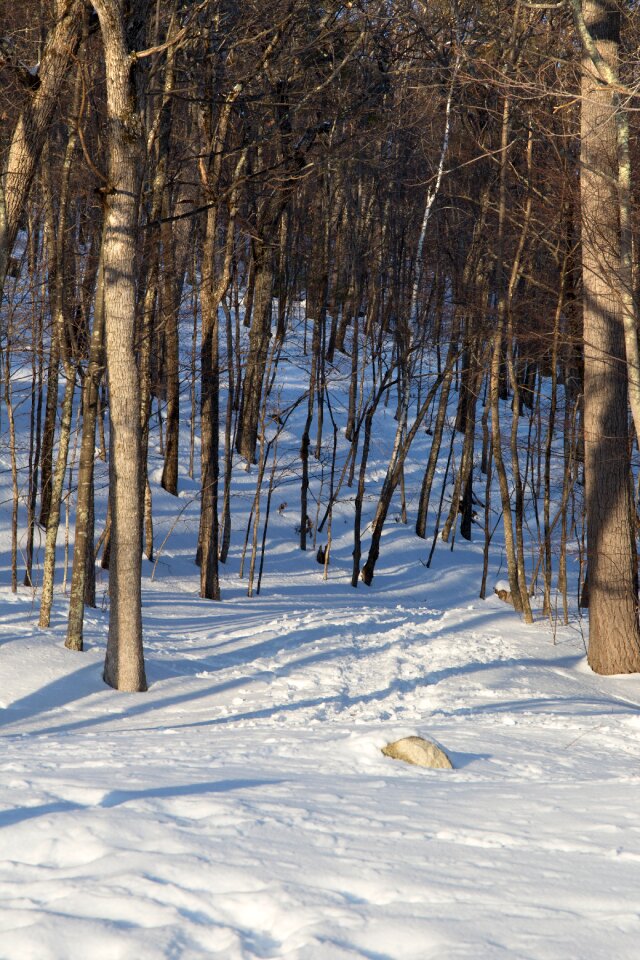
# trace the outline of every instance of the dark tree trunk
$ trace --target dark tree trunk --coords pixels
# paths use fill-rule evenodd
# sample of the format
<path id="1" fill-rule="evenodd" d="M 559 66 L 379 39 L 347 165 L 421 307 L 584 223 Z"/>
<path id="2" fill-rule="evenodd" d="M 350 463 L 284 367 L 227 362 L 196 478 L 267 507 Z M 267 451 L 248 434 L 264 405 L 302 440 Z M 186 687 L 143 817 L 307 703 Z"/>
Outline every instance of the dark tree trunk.
<path id="1" fill-rule="evenodd" d="M 616 107 L 613 90 L 599 80 L 589 54 L 584 53 L 581 98 L 581 201 L 584 349 L 584 426 L 590 633 L 588 658 L 592 669 L 601 674 L 640 672 L 640 640 L 635 563 L 635 546 L 631 502 L 627 388 L 624 335 L 619 292 L 612 283 L 619 265 L 618 196 L 612 171 L 617 169 Z M 584 0 L 583 9 L 587 29 L 605 61 L 617 71 L 620 32 L 619 6 L 609 0 Z"/>
<path id="2" fill-rule="evenodd" d="M 94 318 L 88 367 L 85 376 L 83 395 L 83 423 L 78 475 L 78 485 L 72 574 L 66 647 L 78 651 L 83 650 L 83 628 L 84 606 L 87 598 L 95 600 L 95 574 L 91 579 L 91 572 L 95 570 L 93 551 L 93 515 L 95 432 L 99 395 L 99 388 L 104 366 L 104 300 L 103 271 L 100 265 L 96 292 Z"/>

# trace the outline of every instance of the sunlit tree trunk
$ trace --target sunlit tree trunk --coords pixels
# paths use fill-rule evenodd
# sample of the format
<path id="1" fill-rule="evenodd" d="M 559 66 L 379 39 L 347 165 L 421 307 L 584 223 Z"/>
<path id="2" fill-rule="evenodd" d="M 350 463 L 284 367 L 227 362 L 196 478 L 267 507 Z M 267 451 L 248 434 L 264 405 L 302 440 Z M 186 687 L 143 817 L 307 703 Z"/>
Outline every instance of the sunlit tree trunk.
<path id="1" fill-rule="evenodd" d="M 109 190 L 106 195 L 103 257 L 104 273 L 106 354 L 109 388 L 110 453 L 111 551 L 109 569 L 110 621 L 104 676 L 106 683 L 120 690 L 139 691 L 146 689 L 142 641 L 141 601 L 141 570 L 142 536 L 140 482 L 141 460 L 140 391 L 134 347 L 136 292 L 135 268 L 141 145 L 141 126 L 135 107 L 131 73 L 133 62 L 125 37 L 123 0 L 93 0 L 100 21 L 105 55 L 109 136 L 108 141 Z"/>
<path id="2" fill-rule="evenodd" d="M 80 40 L 83 18 L 84 0 L 56 0 L 56 22 L 50 33 L 42 56 L 37 83 L 19 119 L 12 137 L 4 173 L 0 205 L 3 209 L 0 215 L 0 298 L 4 287 L 9 258 L 18 230 L 20 220 L 55 111 L 63 82 Z"/>
<path id="3" fill-rule="evenodd" d="M 618 199 L 616 187 L 617 155 L 616 104 L 613 90 L 599 78 L 589 53 L 584 53 L 581 95 L 581 201 L 584 349 L 584 423 L 590 637 L 588 658 L 591 666 L 597 673 L 608 674 L 640 671 L 640 638 L 634 556 L 635 547 L 631 517 L 627 379 L 621 297 L 612 279 L 617 276 L 620 253 Z M 584 25 L 603 59 L 614 68 L 617 63 L 620 35 L 620 17 L 617 5 L 609 0 L 583 0 Z"/>

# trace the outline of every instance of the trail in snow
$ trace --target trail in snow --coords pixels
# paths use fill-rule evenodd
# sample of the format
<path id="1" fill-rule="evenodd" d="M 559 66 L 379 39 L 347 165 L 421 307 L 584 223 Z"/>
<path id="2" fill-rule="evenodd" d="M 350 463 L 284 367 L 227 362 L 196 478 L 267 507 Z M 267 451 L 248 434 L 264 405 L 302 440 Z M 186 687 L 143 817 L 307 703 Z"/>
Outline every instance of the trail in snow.
<path id="1" fill-rule="evenodd" d="M 554 638 L 544 622 L 527 628 L 496 598 L 478 602 L 470 585 L 475 559 L 466 567 L 448 556 L 427 583 L 413 556 L 404 557 L 404 590 L 388 596 L 383 571 L 372 592 L 354 591 L 337 579 L 323 586 L 311 555 L 301 564 L 294 547 L 281 563 L 295 569 L 272 571 L 262 597 L 247 601 L 231 571 L 225 580 L 225 604 L 213 607 L 187 592 L 188 580 L 145 582 L 145 619 L 150 691 L 139 696 L 115 694 L 100 683 L 107 615 L 93 614 L 87 654 L 73 657 L 61 647 L 65 605 L 58 600 L 53 635 L 37 631 L 29 597 L 2 593 L 3 745 L 0 832 L 0 957 L 17 958 L 297 957 L 302 958 L 595 958 L 636 956 L 640 917 L 636 893 L 640 870 L 640 819 L 636 797 L 640 783 L 640 689 L 637 678 L 596 679 L 586 668 L 580 635 L 569 628 Z M 389 738 L 413 732 L 435 736 L 450 752 L 457 770 L 451 773 L 413 769 L 383 757 L 379 749 Z"/>
<path id="2" fill-rule="evenodd" d="M 179 501 L 153 486 L 157 544 L 167 538 L 155 569 L 145 561 L 143 588 L 145 642 L 150 690 L 142 695 L 116 694 L 100 681 L 108 620 L 106 610 L 87 611 L 86 652 L 75 656 L 63 648 L 67 600 L 57 593 L 50 631 L 37 630 L 37 599 L 22 587 L 16 596 L 0 587 L 0 960 L 254 960 L 258 958 L 397 960 L 637 960 L 640 927 L 640 677 L 596 678 L 586 665 L 579 622 L 553 632 L 541 616 L 528 628 L 497 597 L 479 601 L 480 544 L 438 545 L 430 570 L 423 566 L 430 547 L 390 515 L 372 588 L 351 589 L 352 506 L 348 489 L 335 511 L 332 561 L 326 583 L 311 550 L 302 555 L 297 547 L 294 481 L 285 469 L 277 497 L 290 505 L 272 515 L 262 594 L 249 600 L 238 574 L 241 547 L 255 476 L 238 469 L 234 482 L 234 544 L 222 577 L 223 604 L 198 600 L 193 551 L 198 514 L 194 482 L 182 475 Z M 385 742 L 410 733 L 436 737 L 453 757 L 453 772 L 413 769 L 380 754 Z M 376 424 L 366 509 L 370 518 L 395 429 L 392 412 L 382 410 Z M 406 473 L 409 510 L 414 510 L 430 438 L 420 435 Z M 0 567 L 8 583 L 8 528 L 1 508 Z M 503 574 L 497 533 L 490 584 Z M 104 578 L 98 584 L 100 606 L 106 598 Z"/>

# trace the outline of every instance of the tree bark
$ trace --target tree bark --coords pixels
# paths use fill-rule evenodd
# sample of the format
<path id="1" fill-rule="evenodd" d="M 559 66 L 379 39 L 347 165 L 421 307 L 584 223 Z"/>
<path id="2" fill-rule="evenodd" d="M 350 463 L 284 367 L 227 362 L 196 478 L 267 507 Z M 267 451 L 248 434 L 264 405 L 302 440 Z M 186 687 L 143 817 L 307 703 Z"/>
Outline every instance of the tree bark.
<path id="1" fill-rule="evenodd" d="M 4 209 L 0 218 L 0 299 L 3 291 L 10 255 L 17 235 L 20 218 L 24 208 L 53 117 L 63 82 L 80 41 L 83 18 L 84 0 L 57 0 L 57 20 L 47 40 L 38 73 L 38 84 L 19 119 L 13 134 L 4 172 Z"/>
<path id="2" fill-rule="evenodd" d="M 628 404 L 623 323 L 620 292 L 610 280 L 616 277 L 620 251 L 616 181 L 617 159 L 616 101 L 612 89 L 599 79 L 589 53 L 584 53 L 581 92 L 581 205 L 584 359 L 584 428 L 590 635 L 588 657 L 592 669 L 601 674 L 640 672 L 640 634 L 638 620 L 634 532 L 631 524 L 630 457 L 628 427 Z M 615 69 L 617 64 L 620 35 L 618 6 L 609 0 L 583 0 L 584 25 L 603 59 Z"/>
<path id="3" fill-rule="evenodd" d="M 141 604 L 141 570 L 142 536 L 140 485 L 141 458 L 140 389 L 134 348 L 136 292 L 136 240 L 140 176 L 141 124 L 136 111 L 131 74 L 133 62 L 125 37 L 123 0 L 92 0 L 100 21 L 105 53 L 108 123 L 109 190 L 105 197 L 104 261 L 106 354 L 109 389 L 110 454 L 111 550 L 109 569 L 110 619 L 104 678 L 109 685 L 123 691 L 143 691 L 147 688 L 143 658 Z"/>
<path id="4" fill-rule="evenodd" d="M 83 647 L 83 620 L 87 589 L 89 565 L 94 566 L 92 525 L 94 461 L 95 453 L 95 433 L 98 405 L 100 380 L 103 372 L 104 304 L 103 268 L 99 265 L 93 325 L 88 366 L 85 376 L 83 396 L 83 423 L 80 456 L 78 471 L 78 485 L 72 574 L 67 635 L 65 646 L 69 649 L 81 651 Z"/>

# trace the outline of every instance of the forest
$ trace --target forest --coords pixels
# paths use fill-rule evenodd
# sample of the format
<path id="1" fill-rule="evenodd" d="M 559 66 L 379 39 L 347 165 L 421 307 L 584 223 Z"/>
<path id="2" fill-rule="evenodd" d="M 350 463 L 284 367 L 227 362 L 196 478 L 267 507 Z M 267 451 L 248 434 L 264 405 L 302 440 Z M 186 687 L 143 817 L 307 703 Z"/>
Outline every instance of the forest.
<path id="1" fill-rule="evenodd" d="M 0 959 L 21 960 L 637 960 L 640 937 L 640 641 L 637 540 L 640 527 L 640 4 L 629 0 L 0 0 Z"/>
<path id="2" fill-rule="evenodd" d="M 145 689 L 140 565 L 156 551 L 149 451 L 158 440 L 162 454 L 161 488 L 178 497 L 183 463 L 198 486 L 199 526 L 192 547 L 203 599 L 222 601 L 219 572 L 229 552 L 238 468 L 254 477 L 255 495 L 245 539 L 250 595 L 269 548 L 268 521 L 281 437 L 288 437 L 300 550 L 317 549 L 326 571 L 330 563 L 333 507 L 348 500 L 354 513 L 352 587 L 365 591 L 372 582 L 390 512 L 398 508 L 408 536 L 450 542 L 482 530 L 485 569 L 477 590 L 484 597 L 493 536 L 499 526 L 508 577 L 505 599 L 530 623 L 532 595 L 543 593 L 543 616 L 566 622 L 576 605 L 589 610 L 589 665 L 602 674 L 640 671 L 636 551 L 640 409 L 638 286 L 637 110 L 640 21 L 635 3 L 595 0 L 544 3 L 454 0 L 377 2 L 74 0 L 3 4 L 0 46 L 1 108 L 0 252 L 3 470 L 11 477 L 11 584 L 37 587 L 40 628 L 48 627 L 56 582 L 56 547 L 66 522 L 65 588 L 70 564 L 67 648 L 82 651 L 84 610 L 95 605 L 95 559 L 109 572 L 110 627 L 104 677 L 117 690 Z M 392 409 L 396 427 L 382 485 L 372 493 L 367 464 L 377 409 Z M 419 495 L 407 502 L 404 478 L 416 436 L 426 431 L 430 444 Z M 306 371 L 298 396 L 281 394 L 281 368 L 300 359 Z M 95 509 L 95 463 L 108 464 L 108 511 Z M 446 496 L 437 503 L 433 482 L 445 464 Z M 336 370 L 344 381 L 345 403 L 331 402 Z"/>

